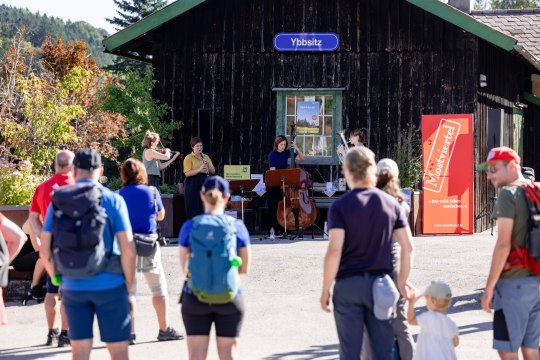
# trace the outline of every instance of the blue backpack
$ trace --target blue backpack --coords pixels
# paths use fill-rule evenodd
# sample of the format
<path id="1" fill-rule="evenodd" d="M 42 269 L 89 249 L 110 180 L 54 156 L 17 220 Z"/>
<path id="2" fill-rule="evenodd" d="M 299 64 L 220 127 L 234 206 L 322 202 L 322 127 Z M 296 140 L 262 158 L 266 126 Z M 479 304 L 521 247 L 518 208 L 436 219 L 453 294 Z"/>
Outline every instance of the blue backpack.
<path id="1" fill-rule="evenodd" d="M 121 274 L 122 272 L 119 256 L 112 254 L 112 245 L 108 250 L 104 242 L 103 235 L 104 231 L 110 231 L 112 239 L 114 236 L 111 225 L 102 203 L 103 190 L 101 186 L 86 182 L 81 182 L 62 187 L 54 192 L 52 196 L 52 203 L 54 212 L 53 223 L 52 242 L 51 246 L 56 270 L 59 274 L 74 278 L 85 278 L 103 272 L 108 272 Z"/>
<path id="2" fill-rule="evenodd" d="M 189 271 L 188 286 L 200 302 L 212 304 L 224 304 L 230 302 L 238 292 L 240 282 L 238 268 L 231 265 L 231 260 L 237 255 L 236 248 L 236 234 L 235 219 L 225 215 L 206 215 L 195 216 L 190 236 L 190 249 L 192 257 L 189 262 Z"/>

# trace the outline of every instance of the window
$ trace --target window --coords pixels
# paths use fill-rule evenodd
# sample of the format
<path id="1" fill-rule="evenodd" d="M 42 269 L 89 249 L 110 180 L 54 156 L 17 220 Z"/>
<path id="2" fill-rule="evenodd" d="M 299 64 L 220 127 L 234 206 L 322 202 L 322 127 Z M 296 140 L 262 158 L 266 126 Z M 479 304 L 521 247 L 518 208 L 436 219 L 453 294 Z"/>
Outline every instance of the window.
<path id="1" fill-rule="evenodd" d="M 277 106 L 276 135 L 285 134 L 290 142 L 291 124 L 296 124 L 296 143 L 305 155 L 304 164 L 340 164 L 335 152 L 340 140 L 336 133 L 342 129 L 341 107 L 342 97 L 341 90 L 277 90 Z"/>

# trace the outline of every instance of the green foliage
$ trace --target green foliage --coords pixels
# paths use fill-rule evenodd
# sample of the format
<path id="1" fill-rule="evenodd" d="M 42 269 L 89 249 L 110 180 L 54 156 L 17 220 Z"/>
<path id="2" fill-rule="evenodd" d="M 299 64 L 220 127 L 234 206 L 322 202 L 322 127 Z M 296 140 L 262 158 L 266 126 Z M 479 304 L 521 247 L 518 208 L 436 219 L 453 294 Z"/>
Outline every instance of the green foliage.
<path id="1" fill-rule="evenodd" d="M 102 66 L 108 65 L 112 63 L 114 56 L 102 52 L 102 40 L 109 35 L 104 29 L 98 29 L 87 23 L 82 21 L 74 22 L 69 21 L 65 22 L 62 19 L 30 12 L 27 8 L 17 8 L 4 5 L 0 5 L 0 59 L 4 56 L 12 41 L 18 29 L 26 25 L 29 29 L 27 40 L 31 46 L 37 49 L 41 46 L 49 34 L 54 41 L 62 37 L 69 42 L 80 40 L 85 41 L 89 46 L 91 54 L 95 57 L 98 63 Z"/>
<path id="2" fill-rule="evenodd" d="M 178 187 L 175 185 L 161 185 L 159 188 L 160 194 L 177 194 L 178 192 Z"/>
<path id="3" fill-rule="evenodd" d="M 115 191 L 119 190 L 122 186 L 122 182 L 121 178 L 117 177 L 116 177 L 109 180 L 107 186 L 110 190 Z"/>
<path id="4" fill-rule="evenodd" d="M 402 188 L 417 189 L 422 176 L 421 140 L 421 133 L 419 129 L 411 128 L 407 132 L 402 134 L 399 140 L 395 155 L 393 157 L 397 164 L 400 171 L 399 176 L 400 183 Z"/>
<path id="5" fill-rule="evenodd" d="M 474 5 L 474 10 L 484 10 L 486 9 L 488 0 L 475 0 Z"/>
<path id="6" fill-rule="evenodd" d="M 32 174 L 32 164 L 27 161 L 21 161 L 16 165 L 0 157 L 0 205 L 25 205 L 30 204 L 35 189 L 45 178 L 44 176 L 40 176 Z"/>
<path id="7" fill-rule="evenodd" d="M 535 8 L 540 6 L 540 1 L 534 0 L 491 0 L 491 9 L 516 9 Z"/>
<path id="8" fill-rule="evenodd" d="M 128 138 L 122 142 L 124 146 L 139 149 L 145 133 L 148 130 L 157 132 L 165 146 L 169 145 L 172 139 L 172 132 L 180 128 L 181 122 L 173 119 L 170 121 L 162 121 L 163 117 L 169 113 L 170 109 L 168 105 L 160 103 L 154 100 L 150 94 L 155 82 L 153 77 L 151 68 L 148 68 L 143 78 L 136 72 L 130 72 L 127 74 L 124 82 L 115 84 L 108 85 L 102 95 L 101 102 L 101 108 L 106 111 L 117 113 L 125 116 L 127 120 L 125 125 L 128 132 Z M 141 157 L 140 152 L 138 152 L 138 157 Z"/>
<path id="9" fill-rule="evenodd" d="M 117 31 L 131 25 L 156 11 L 167 5 L 167 0 L 113 0 L 118 7 L 117 14 L 119 15 L 109 19 L 110 18 L 105 19 L 110 23 L 117 26 Z"/>

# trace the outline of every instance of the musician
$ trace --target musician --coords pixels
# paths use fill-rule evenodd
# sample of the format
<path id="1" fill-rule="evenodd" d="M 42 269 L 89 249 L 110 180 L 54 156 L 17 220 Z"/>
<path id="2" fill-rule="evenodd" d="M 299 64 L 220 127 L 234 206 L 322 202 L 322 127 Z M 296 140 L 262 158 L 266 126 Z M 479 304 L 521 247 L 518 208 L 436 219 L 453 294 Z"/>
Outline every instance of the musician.
<path id="1" fill-rule="evenodd" d="M 197 215 L 202 214 L 204 209 L 200 197 L 200 192 L 203 184 L 207 176 L 215 174 L 215 168 L 209 156 L 203 153 L 203 145 L 201 137 L 193 137 L 190 142 L 192 153 L 186 156 L 183 163 L 185 179 L 184 186 L 184 194 L 187 219 L 190 219 Z"/>
<path id="2" fill-rule="evenodd" d="M 153 186 L 159 189 L 161 182 L 161 171 L 171 164 L 180 154 L 179 152 L 171 153 L 170 149 L 165 149 L 158 151 L 157 146 L 160 140 L 159 134 L 147 130 L 141 144 L 144 150 L 143 151 L 142 159 L 148 175 L 148 185 Z M 163 163 L 162 160 L 168 160 Z"/>
<path id="3" fill-rule="evenodd" d="M 268 162 L 270 170 L 284 169 L 288 168 L 288 161 L 290 158 L 290 149 L 288 149 L 288 140 L 284 135 L 280 135 L 275 138 L 274 142 L 273 151 L 268 154 Z M 271 222 L 271 226 L 278 234 L 283 231 L 277 219 L 277 210 L 278 204 L 283 198 L 283 193 L 281 187 L 267 187 L 267 199 Z M 304 153 L 297 147 L 295 143 L 291 143 L 291 148 L 295 150 L 295 160 L 304 160 Z"/>
<path id="4" fill-rule="evenodd" d="M 349 142 L 351 143 L 352 147 L 361 147 L 366 146 L 365 144 L 366 140 L 366 136 L 364 132 L 360 129 L 355 129 L 350 132 L 349 137 Z M 345 148 L 343 144 L 340 144 L 337 149 L 337 152 L 341 154 L 340 159 L 344 159 L 346 154 Z"/>

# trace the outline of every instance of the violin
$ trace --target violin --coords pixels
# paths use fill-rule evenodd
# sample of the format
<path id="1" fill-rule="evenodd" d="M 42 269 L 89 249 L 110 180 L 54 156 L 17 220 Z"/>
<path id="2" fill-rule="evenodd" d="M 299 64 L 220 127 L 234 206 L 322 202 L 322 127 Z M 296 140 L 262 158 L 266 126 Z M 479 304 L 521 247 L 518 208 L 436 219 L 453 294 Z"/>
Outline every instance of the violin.
<path id="1" fill-rule="evenodd" d="M 300 169 L 300 180 L 296 185 L 287 187 L 284 191 L 284 198 L 279 202 L 276 216 L 280 225 L 287 229 L 295 228 L 296 230 L 305 229 L 315 223 L 318 217 L 318 212 L 316 206 L 313 201 L 309 196 L 307 187 L 311 185 L 310 174 L 303 169 Z M 291 145 L 290 151 L 291 161 L 291 168 L 295 168 L 295 152 Z M 291 144 L 295 141 L 296 133 L 295 124 L 291 124 Z"/>
<path id="2" fill-rule="evenodd" d="M 167 151 L 171 151 L 170 152 L 172 158 L 176 153 L 179 153 L 178 151 L 174 151 L 169 149 L 170 148 L 160 148 L 156 147 L 156 148 L 152 150 L 154 150 L 160 153 L 165 154 L 166 154 Z M 180 154 L 179 157 L 183 158 L 184 156 L 184 154 L 180 153 Z"/>

